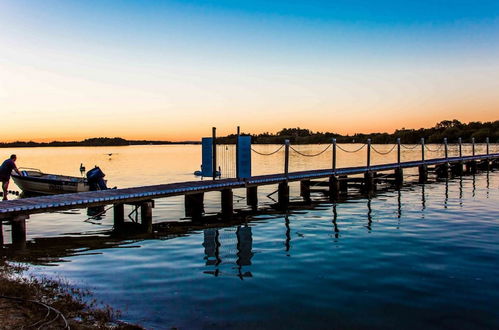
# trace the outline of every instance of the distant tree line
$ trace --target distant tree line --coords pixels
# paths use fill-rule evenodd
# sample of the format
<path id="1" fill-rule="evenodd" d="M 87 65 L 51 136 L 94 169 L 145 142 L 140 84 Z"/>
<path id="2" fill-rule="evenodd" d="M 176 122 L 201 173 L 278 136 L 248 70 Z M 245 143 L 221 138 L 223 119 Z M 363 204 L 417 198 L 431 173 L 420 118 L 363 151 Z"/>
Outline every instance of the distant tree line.
<path id="1" fill-rule="evenodd" d="M 491 143 L 499 143 L 499 120 L 491 122 L 470 122 L 466 124 L 454 119 L 441 121 L 431 128 L 409 129 L 404 128 L 398 129 L 393 133 L 371 133 L 367 134 L 359 133 L 351 135 L 343 135 L 331 132 L 314 132 L 308 129 L 299 128 L 285 128 L 274 134 L 266 132 L 259 134 L 241 134 L 244 135 L 251 135 L 253 144 L 281 144 L 287 139 L 294 144 L 305 144 L 330 143 L 332 138 L 336 138 L 338 143 L 363 143 L 370 138 L 372 143 L 385 144 L 394 143 L 398 137 L 403 144 L 413 144 L 420 143 L 421 138 L 425 138 L 426 143 L 441 143 L 445 137 L 449 143 L 456 143 L 461 136 L 463 142 L 470 142 L 473 136 L 477 143 L 484 142 L 488 136 Z M 237 135 L 233 134 L 225 137 L 216 138 L 218 143 L 235 143 Z"/>
<path id="2" fill-rule="evenodd" d="M 140 145 L 154 145 L 177 144 L 195 144 L 199 142 L 179 142 L 161 141 L 139 140 L 127 140 L 122 138 L 116 137 L 114 138 L 100 137 L 98 138 L 92 138 L 86 139 L 82 141 L 63 141 L 41 142 L 37 142 L 31 141 L 25 142 L 21 141 L 5 143 L 0 143 L 0 148 L 27 147 L 59 147 L 82 146 L 117 146 Z"/>
<path id="3" fill-rule="evenodd" d="M 373 143 L 387 144 L 394 143 L 398 137 L 402 143 L 407 144 L 419 143 L 422 136 L 427 143 L 441 143 L 446 136 L 449 143 L 455 143 L 460 136 L 464 142 L 469 142 L 473 136 L 477 143 L 484 142 L 488 136 L 491 143 L 499 143 L 499 120 L 491 122 L 470 122 L 466 124 L 454 119 L 441 121 L 431 128 L 409 129 L 404 128 L 398 129 L 393 133 L 371 133 L 367 134 L 359 133 L 351 135 L 343 135 L 331 132 L 314 132 L 308 129 L 299 128 L 284 128 L 276 133 L 246 134 L 241 135 L 250 135 L 254 144 L 281 144 L 287 139 L 294 144 L 307 144 L 330 143 L 332 138 L 336 138 L 338 143 L 364 143 L 369 137 Z M 112 138 L 100 137 L 86 139 L 82 141 L 24 142 L 20 141 L 5 143 L 0 143 L 0 148 L 15 147 L 53 147 L 76 146 L 113 146 L 146 145 L 185 144 L 199 144 L 201 141 L 187 141 L 179 142 L 144 140 L 128 140 L 118 137 Z M 217 143 L 228 144 L 234 144 L 236 140 L 236 134 L 217 138 Z"/>

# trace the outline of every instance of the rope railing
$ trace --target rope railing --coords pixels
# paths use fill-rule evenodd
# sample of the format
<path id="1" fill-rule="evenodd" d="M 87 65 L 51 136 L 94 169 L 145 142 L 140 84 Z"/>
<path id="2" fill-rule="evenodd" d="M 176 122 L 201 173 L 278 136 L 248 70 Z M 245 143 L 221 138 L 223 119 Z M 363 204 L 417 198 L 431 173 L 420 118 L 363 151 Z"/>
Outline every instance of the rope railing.
<path id="1" fill-rule="evenodd" d="M 331 144 L 329 144 L 325 149 L 317 153 L 313 154 L 309 154 L 303 153 L 297 150 L 291 146 L 290 147 L 291 150 L 302 156 L 307 157 L 315 157 L 320 155 L 327 151 L 331 146 Z"/>
<path id="2" fill-rule="evenodd" d="M 425 152 L 441 153 L 446 159 L 449 158 L 449 153 L 457 153 L 461 158 L 465 153 L 474 156 L 477 152 L 477 144 L 472 136 L 471 143 L 472 150 L 463 150 L 463 146 L 467 146 L 470 144 L 464 144 L 460 137 L 456 145 L 450 145 L 447 138 L 443 138 L 443 143 L 434 143 L 433 139 L 430 145 L 425 144 L 425 138 L 420 138 L 420 143 L 410 144 L 401 144 L 401 138 L 397 138 L 395 144 L 386 144 L 382 146 L 372 144 L 371 139 L 367 139 L 365 143 L 361 143 L 351 146 L 356 149 L 348 150 L 345 145 L 337 144 L 337 138 L 332 138 L 330 144 L 322 144 L 320 151 L 315 151 L 318 149 L 312 148 L 310 153 L 301 150 L 295 145 L 290 145 L 290 139 L 286 139 L 283 144 L 278 145 L 276 149 L 270 152 L 265 152 L 254 149 L 251 145 L 251 141 L 244 141 L 243 148 L 239 149 L 239 134 L 235 148 L 231 148 L 226 145 L 218 147 L 216 143 L 212 142 L 213 158 L 214 178 L 216 173 L 224 173 L 224 177 L 235 177 L 240 178 L 238 168 L 242 167 L 245 171 L 249 168 L 251 172 L 251 152 L 261 156 L 271 156 L 276 154 L 283 149 L 284 163 L 284 174 L 288 177 L 290 161 L 290 151 L 295 153 L 301 156 L 310 158 L 317 157 L 331 150 L 331 160 L 330 167 L 335 171 L 337 170 L 338 150 L 351 154 L 358 153 L 366 147 L 366 159 L 367 169 L 371 169 L 372 152 L 382 156 L 389 155 L 396 150 L 396 162 L 400 164 L 402 161 L 402 149 L 411 151 L 410 158 L 415 151 L 420 148 L 420 158 L 425 165 Z M 487 137 L 485 141 L 486 154 L 490 154 L 493 150 L 497 149 L 497 145 L 492 145 Z M 217 148 L 220 158 L 218 162 L 216 160 Z M 242 150 L 242 156 L 239 155 L 239 150 Z M 244 160 L 241 164 L 240 157 Z M 213 135 L 212 141 L 216 141 Z M 249 157 L 249 163 L 245 162 Z M 405 154 L 403 158 L 408 158 Z M 484 148 L 483 144 L 479 147 Z M 249 176 L 252 174 L 244 174 Z"/>
<path id="3" fill-rule="evenodd" d="M 263 153 L 258 151 L 253 148 L 251 148 L 251 151 L 255 152 L 257 154 L 264 156 L 270 156 L 280 151 L 285 145 L 284 144 L 279 147 L 279 148 L 274 151 L 270 153 Z"/>
<path id="4" fill-rule="evenodd" d="M 339 145 L 338 144 L 336 145 L 338 149 L 339 149 L 345 152 L 350 153 L 354 153 L 359 151 L 363 149 L 367 144 L 365 142 L 362 146 L 355 150 L 347 150 L 343 148 Z"/>
<path id="5" fill-rule="evenodd" d="M 427 151 L 432 152 L 437 152 L 441 151 L 444 145 L 440 144 L 436 149 L 432 149 L 428 147 L 429 146 L 425 144 L 425 146 L 424 146 Z"/>
<path id="6" fill-rule="evenodd" d="M 392 152 L 397 146 L 397 144 L 394 144 L 391 149 L 385 152 L 382 152 L 378 150 L 372 145 L 371 144 L 371 149 L 375 152 L 380 155 L 386 155 Z"/>
<path id="7" fill-rule="evenodd" d="M 420 144 L 416 144 L 411 146 L 407 145 L 401 144 L 401 147 L 408 150 L 412 150 L 415 149 L 420 146 Z"/>

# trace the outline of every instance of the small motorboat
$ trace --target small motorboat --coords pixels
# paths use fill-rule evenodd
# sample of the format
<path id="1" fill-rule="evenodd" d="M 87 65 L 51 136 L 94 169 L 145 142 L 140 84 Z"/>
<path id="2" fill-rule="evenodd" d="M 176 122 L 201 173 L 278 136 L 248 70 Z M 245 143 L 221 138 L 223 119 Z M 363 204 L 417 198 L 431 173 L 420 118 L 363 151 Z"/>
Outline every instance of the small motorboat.
<path id="1" fill-rule="evenodd" d="M 23 192 L 39 194 L 52 194 L 71 193 L 84 192 L 92 190 L 108 189 L 105 186 L 105 180 L 102 179 L 104 175 L 97 166 L 95 168 L 87 172 L 87 178 L 45 173 L 37 169 L 29 168 L 19 168 L 21 175 L 14 173 L 11 175 L 15 183 Z M 96 180 L 101 180 L 100 184 L 96 183 Z"/>

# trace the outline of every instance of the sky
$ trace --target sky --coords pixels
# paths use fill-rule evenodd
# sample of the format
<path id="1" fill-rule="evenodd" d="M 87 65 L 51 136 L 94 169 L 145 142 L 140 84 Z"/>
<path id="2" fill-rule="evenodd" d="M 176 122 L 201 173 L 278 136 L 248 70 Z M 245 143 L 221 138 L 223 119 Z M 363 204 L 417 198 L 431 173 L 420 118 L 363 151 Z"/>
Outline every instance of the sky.
<path id="1" fill-rule="evenodd" d="M 31 140 L 37 141 L 74 140 L 100 136 L 180 141 L 195 140 L 211 135 L 211 126 L 217 127 L 219 135 L 233 133 L 238 125 L 244 133 L 275 132 L 285 127 L 297 127 L 348 134 L 359 132 L 391 132 L 398 128 L 430 127 L 443 119 L 457 119 L 464 122 L 499 120 L 499 1 L 409 1 L 381 0 L 377 1 L 261 0 L 244 1 L 232 0 L 145 1 L 0 0 L 0 141 Z"/>

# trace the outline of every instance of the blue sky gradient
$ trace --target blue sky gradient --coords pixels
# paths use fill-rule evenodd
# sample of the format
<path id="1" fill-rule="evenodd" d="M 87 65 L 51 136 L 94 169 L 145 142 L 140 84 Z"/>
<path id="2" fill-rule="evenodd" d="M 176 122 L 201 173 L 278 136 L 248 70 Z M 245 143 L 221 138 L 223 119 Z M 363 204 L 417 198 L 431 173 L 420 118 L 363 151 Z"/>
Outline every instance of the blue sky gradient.
<path id="1" fill-rule="evenodd" d="M 499 1 L 172 1 L 2 1 L 0 8 L 0 108 L 14 114 L 12 132 L 6 131 L 0 140 L 11 140 L 19 127 L 28 127 L 34 138 L 71 138 L 104 133 L 105 125 L 97 126 L 94 131 L 68 132 L 51 129 L 49 123 L 43 124 L 42 117 L 62 122 L 93 114 L 105 121 L 120 115 L 114 134 L 123 136 L 173 139 L 196 138 L 213 125 L 231 130 L 234 126 L 246 124 L 251 131 L 276 130 L 288 125 L 343 132 L 391 130 L 401 126 L 432 125 L 437 120 L 453 117 L 463 120 L 497 120 L 499 98 L 493 90 L 499 87 Z M 363 122 L 361 118 L 380 113 L 393 120 Z M 271 123 L 265 119 L 269 112 L 285 117 L 282 121 Z M 156 126 L 137 116 L 137 111 L 164 124 Z M 129 130 L 132 123 L 148 126 L 140 132 Z M 215 119 L 205 113 L 218 113 Z"/>

